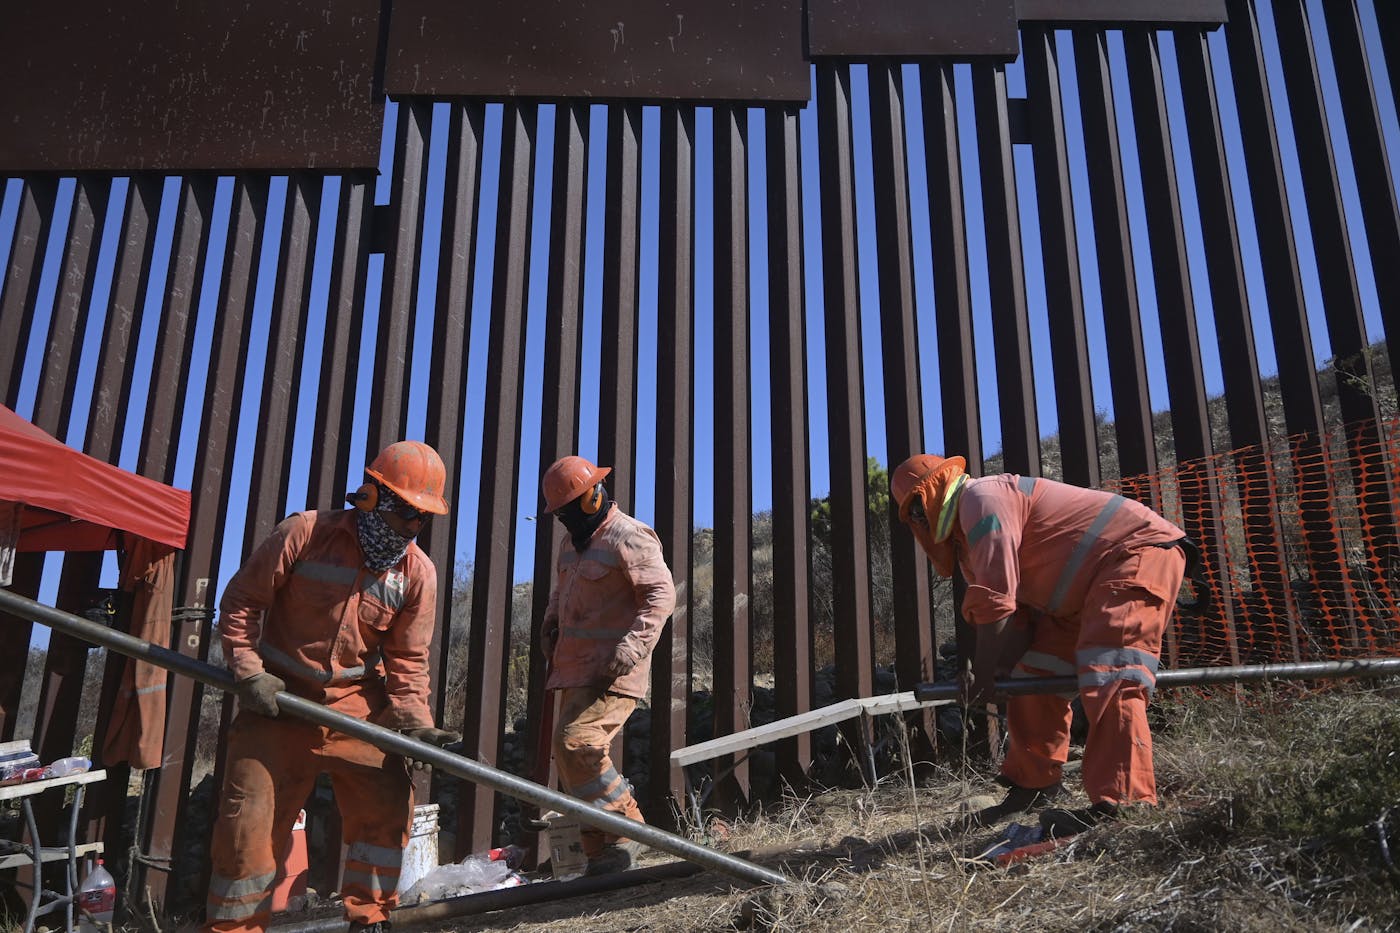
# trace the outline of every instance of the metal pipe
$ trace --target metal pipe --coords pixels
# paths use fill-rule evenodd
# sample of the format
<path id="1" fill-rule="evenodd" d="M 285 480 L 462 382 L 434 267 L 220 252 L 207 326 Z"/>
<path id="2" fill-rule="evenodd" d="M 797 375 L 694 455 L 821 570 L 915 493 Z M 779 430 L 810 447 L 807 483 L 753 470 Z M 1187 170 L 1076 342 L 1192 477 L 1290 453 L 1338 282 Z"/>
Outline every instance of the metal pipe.
<path id="1" fill-rule="evenodd" d="M 454 775 L 546 809 L 552 808 L 590 826 L 633 839 L 648 846 L 711 869 L 757 884 L 785 884 L 789 880 L 782 874 L 699 845 L 652 826 L 629 819 L 440 748 L 410 738 L 392 730 L 330 710 L 320 704 L 286 692 L 277 693 L 278 706 L 284 712 L 373 744 L 381 750 L 427 763 L 440 772 Z M 234 680 L 229 672 L 0 588 L 0 610 L 29 619 L 88 642 L 183 675 L 226 692 L 234 691 Z"/>
<path id="2" fill-rule="evenodd" d="M 700 872 L 700 867 L 688 862 L 673 862 L 637 870 L 557 882 L 547 882 L 459 896 L 427 904 L 397 908 L 391 912 L 390 920 L 395 930 L 435 924 L 455 918 L 603 893 L 639 885 L 686 878 Z M 346 922 L 342 916 L 272 926 L 267 933 L 344 933 Z"/>
<path id="3" fill-rule="evenodd" d="M 1214 683 L 1280 680 L 1331 679 L 1346 677 L 1377 677 L 1400 674 L 1400 658 L 1358 659 L 1340 661 L 1289 663 L 1196 668 L 1162 671 L 1156 675 L 1157 687 L 1182 687 Z M 1061 693 L 1078 690 L 1078 679 L 1074 676 L 998 679 L 996 693 L 1010 695 Z M 915 698 L 921 701 L 957 699 L 959 691 L 958 683 L 927 683 L 915 686 Z"/>

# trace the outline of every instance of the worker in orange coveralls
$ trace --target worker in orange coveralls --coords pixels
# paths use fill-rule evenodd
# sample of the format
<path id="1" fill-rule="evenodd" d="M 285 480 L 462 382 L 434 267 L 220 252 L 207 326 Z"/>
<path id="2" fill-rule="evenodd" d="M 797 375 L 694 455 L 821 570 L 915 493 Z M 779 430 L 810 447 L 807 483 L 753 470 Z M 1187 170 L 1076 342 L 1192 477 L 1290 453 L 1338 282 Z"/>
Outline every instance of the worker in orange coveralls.
<path id="1" fill-rule="evenodd" d="M 1089 725 L 1081 777 L 1092 806 L 1077 810 L 1055 809 L 1042 814 L 1041 824 L 1050 835 L 1068 835 L 1118 815 L 1122 804 L 1156 804 L 1151 735 L 1145 710 L 1154 689 L 1162 639 L 1179 591 L 1191 544 L 1179 528 L 1138 502 L 1111 493 L 1013 474 L 970 479 L 963 458 L 920 454 L 902 463 L 891 476 L 891 492 L 900 514 L 943 577 L 960 565 L 967 586 L 962 612 L 976 632 L 974 656 L 962 679 L 962 700 L 967 705 L 991 703 L 996 676 L 1031 677 L 1077 675 L 1079 694 Z M 1010 696 L 1007 706 L 1008 747 L 998 780 L 1011 789 L 1002 803 L 972 816 L 972 826 L 1043 806 L 1061 792 L 1062 767 L 1068 757 L 1072 694 Z"/>
<path id="2" fill-rule="evenodd" d="M 543 622 L 542 643 L 550 666 L 546 689 L 560 692 L 553 749 L 562 787 L 573 796 L 639 822 L 645 822 L 628 781 L 614 768 L 609 746 L 649 687 L 651 653 L 675 605 L 675 587 L 655 531 L 618 509 L 602 483 L 612 468 L 599 467 L 579 456 L 567 456 L 550 466 L 541 480 L 546 507 L 565 527 L 554 583 Z M 581 836 L 590 876 L 633 868 L 641 844 L 586 827 Z"/>
<path id="3" fill-rule="evenodd" d="M 366 470 L 365 484 L 347 497 L 351 510 L 302 512 L 285 519 L 255 550 L 231 580 L 220 604 L 220 630 L 225 656 L 235 679 L 240 711 L 229 732 L 228 765 L 212 846 L 212 870 L 204 929 L 226 933 L 264 930 L 269 925 L 276 860 L 319 773 L 330 773 L 348 847 L 341 890 L 350 930 L 387 931 L 414 809 L 408 763 L 365 742 L 293 717 L 279 718 L 276 694 L 283 690 L 440 747 L 461 739 L 459 734 L 435 728 L 429 706 L 429 648 L 434 630 L 437 583 L 435 567 L 413 541 L 433 514 L 447 514 L 444 463 L 425 443 L 405 441 L 387 446 Z"/>

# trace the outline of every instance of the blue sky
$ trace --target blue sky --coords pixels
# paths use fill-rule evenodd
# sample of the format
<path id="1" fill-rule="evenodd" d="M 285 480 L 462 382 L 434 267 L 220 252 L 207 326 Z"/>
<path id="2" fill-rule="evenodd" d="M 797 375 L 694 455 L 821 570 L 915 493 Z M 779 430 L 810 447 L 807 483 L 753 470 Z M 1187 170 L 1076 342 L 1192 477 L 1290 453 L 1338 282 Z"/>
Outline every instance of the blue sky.
<path id="1" fill-rule="evenodd" d="M 702 108 L 696 115 L 695 340 L 695 524 L 712 525 L 713 399 L 711 111 Z M 659 110 L 643 110 L 638 418 L 637 515 L 649 521 L 655 509 L 653 435 L 656 348 Z M 772 505 L 762 118 L 749 112 L 752 443 L 753 505 L 759 511 Z M 868 453 L 886 463 L 865 68 L 855 67 L 851 80 Z M 829 487 L 826 423 L 815 106 L 801 113 L 807 302 L 811 494 L 824 495 Z M 969 250 L 986 455 L 1000 450 L 980 202 L 969 68 L 956 68 Z M 598 419 L 590 399 L 598 397 L 602 276 L 601 253 L 606 108 L 594 106 L 590 126 L 580 453 L 597 453 Z M 1069 36 L 1060 34 L 1061 71 L 1095 405 L 1112 416 L 1084 161 Z M 1121 39 L 1113 34 L 1110 47 L 1129 202 L 1153 409 L 1168 406 L 1152 281 Z M 1162 36 L 1162 54 L 1207 385 L 1213 395 L 1222 387 L 1171 36 Z M 1267 376 L 1276 371 L 1223 40 L 1219 30 L 1209 38 L 1216 73 L 1261 368 Z M 483 399 L 501 107 L 487 107 L 468 376 L 468 399 Z M 1267 3 L 1259 6 L 1317 360 L 1330 356 L 1295 155 Z M 1374 340 L 1384 336 L 1326 43 L 1320 0 L 1308 0 L 1334 139 L 1342 149 L 1337 158 L 1368 332 Z M 531 250 L 526 373 L 541 369 L 554 107 L 544 106 L 536 139 L 536 199 Z M 917 68 L 904 71 L 916 302 L 922 327 L 932 318 L 933 290 L 927 215 L 916 206 L 927 203 Z M 531 576 L 537 502 L 539 380 L 525 379 L 515 579 Z M 1034 361 L 1048 355 L 1039 240 L 1029 146 L 1017 146 L 1015 152 Z M 430 152 L 425 245 L 411 358 L 426 359 L 432 315 L 446 133 L 434 133 Z M 323 196 L 302 384 L 317 383 L 338 180 L 331 179 Z M 32 415 L 58 275 L 56 258 L 66 234 L 65 221 L 54 224 L 17 411 Z M 85 377 L 95 368 L 126 186 L 120 179 L 114 187 L 81 362 Z M 179 183 L 171 179 L 162 203 L 145 325 L 135 345 L 139 360 L 153 353 Z M 265 332 L 271 306 L 286 179 L 276 179 L 273 188 L 254 307 L 254 332 Z M 1400 149 L 1395 107 L 1379 49 L 1372 0 L 1360 1 L 1394 176 Z M 235 449 L 240 464 L 251 464 L 265 347 L 253 343 Z M 176 485 L 191 485 L 206 372 L 191 374 L 176 470 Z M 457 556 L 470 560 L 475 544 L 479 464 L 469 455 L 454 485 L 461 520 Z M 937 366 L 931 334 L 925 331 L 922 380 L 925 447 L 942 449 Z M 216 234 L 210 242 L 209 270 L 197 316 L 196 347 L 209 346 L 225 238 Z M 366 314 L 353 450 L 364 451 L 376 314 Z M 228 511 L 219 590 L 242 558 L 243 517 L 236 488 Z M 8 259 L 18 207 L 20 185 L 11 179 L 0 202 L 0 259 Z M 428 367 L 420 366 L 411 374 L 409 437 L 422 436 Z M 311 403 L 298 403 L 292 439 L 294 462 L 305 462 L 313 445 Z M 81 448 L 93 380 L 81 379 L 66 440 Z M 1053 387 L 1047 371 L 1036 379 L 1041 434 L 1056 431 Z M 386 119 L 378 203 L 387 203 L 395 112 L 391 104 Z M 479 450 L 482 412 L 469 403 L 464 422 L 465 451 Z M 211 229 L 225 230 L 233 186 L 227 177 L 220 184 Z M 139 367 L 128 409 L 137 422 L 145 405 L 149 367 Z M 134 427 L 122 438 L 119 465 L 134 470 L 140 437 Z M 293 471 L 286 511 L 305 507 L 305 473 Z M 371 258 L 367 307 L 378 307 L 382 258 Z M 1020 62 L 1007 68 L 1011 96 L 1025 94 Z M 40 599 L 52 602 L 59 558 L 53 557 Z M 445 127 L 446 107 L 437 105 L 434 124 Z M 63 182 L 59 204 L 71 197 L 72 181 Z M 116 579 L 111 560 L 105 586 Z"/>

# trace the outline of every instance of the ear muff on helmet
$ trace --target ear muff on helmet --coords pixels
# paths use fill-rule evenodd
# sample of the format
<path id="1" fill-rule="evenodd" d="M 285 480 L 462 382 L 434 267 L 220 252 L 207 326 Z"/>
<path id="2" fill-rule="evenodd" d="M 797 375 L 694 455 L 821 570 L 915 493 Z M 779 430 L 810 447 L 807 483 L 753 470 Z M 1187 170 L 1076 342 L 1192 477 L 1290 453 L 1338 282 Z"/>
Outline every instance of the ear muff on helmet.
<path id="1" fill-rule="evenodd" d="M 379 493 L 378 486 L 374 483 L 365 483 L 354 492 L 347 494 L 346 501 L 357 509 L 366 512 L 373 512 L 379 504 Z"/>
<path id="2" fill-rule="evenodd" d="M 580 505 L 581 509 L 585 514 L 592 515 L 597 513 L 602 506 L 604 498 L 603 487 L 601 482 L 594 484 L 593 488 L 580 499 Z"/>

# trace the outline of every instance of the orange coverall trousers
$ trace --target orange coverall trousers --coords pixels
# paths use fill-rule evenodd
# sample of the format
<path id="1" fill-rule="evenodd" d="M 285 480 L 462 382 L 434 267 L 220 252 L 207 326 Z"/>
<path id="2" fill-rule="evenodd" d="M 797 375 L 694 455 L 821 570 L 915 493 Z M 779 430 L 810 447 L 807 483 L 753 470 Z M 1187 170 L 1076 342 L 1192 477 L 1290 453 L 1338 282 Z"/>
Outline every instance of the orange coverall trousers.
<path id="1" fill-rule="evenodd" d="M 412 785 L 407 764 L 401 757 L 387 754 L 365 742 L 304 721 L 240 713 L 230 730 L 228 766 L 212 846 L 212 871 L 204 930 L 226 933 L 267 930 L 271 917 L 271 894 L 276 868 L 276 852 L 282 848 L 319 774 L 329 772 L 342 820 L 343 838 L 349 845 L 341 887 L 347 919 L 366 924 L 389 919 L 389 912 L 396 904 L 403 850 L 408 841 L 413 811 Z"/>
<path id="2" fill-rule="evenodd" d="M 1123 560 L 1106 562 L 1092 582 L 1078 618 L 1037 617 L 1029 647 L 1013 671 L 1011 677 L 1078 676 L 1080 697 L 1089 725 L 1082 766 L 1083 786 L 1092 803 L 1157 802 L 1151 735 L 1145 710 L 1153 692 L 1161 643 L 1175 603 L 1153 593 L 1176 593 L 1184 575 L 1185 557 L 1180 548 L 1145 547 L 1131 551 Z M 1012 696 L 1008 701 L 1008 749 L 1000 773 L 1021 787 L 1044 788 L 1059 782 L 1069 749 L 1072 694 Z M 1155 583 L 1149 591 L 1142 582 Z"/>
<path id="3" fill-rule="evenodd" d="M 554 736 L 553 749 L 560 780 L 565 790 L 578 799 L 594 803 L 601 808 L 640 822 L 645 820 L 632 792 L 631 784 L 616 769 L 610 756 L 610 746 L 637 705 L 635 698 L 613 694 L 591 687 L 570 687 L 560 689 L 559 725 Z M 591 859 L 598 855 L 605 844 L 617 842 L 620 837 L 586 826 L 581 833 L 581 841 L 586 855 Z"/>

